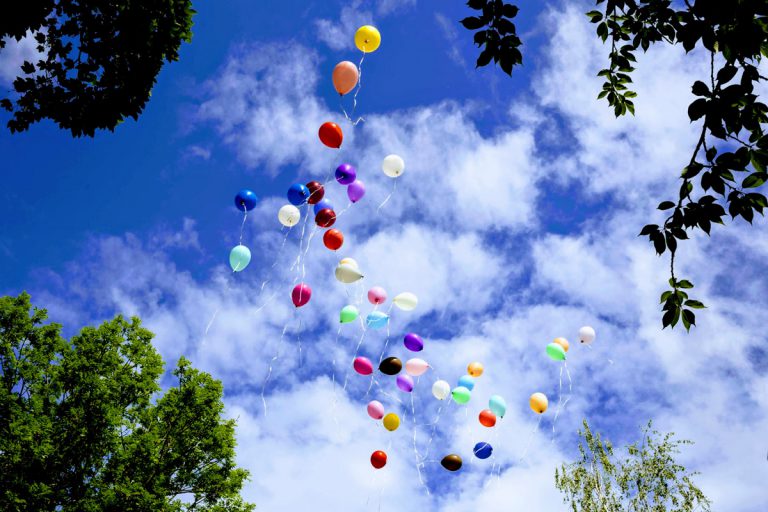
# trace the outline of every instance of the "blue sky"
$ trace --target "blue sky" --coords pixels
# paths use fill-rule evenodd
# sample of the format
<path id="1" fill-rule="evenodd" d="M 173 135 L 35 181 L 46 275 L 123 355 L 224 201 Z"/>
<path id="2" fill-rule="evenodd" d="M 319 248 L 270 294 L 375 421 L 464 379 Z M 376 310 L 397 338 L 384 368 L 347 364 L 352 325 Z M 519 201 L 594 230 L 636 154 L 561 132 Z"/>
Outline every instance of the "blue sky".
<path id="1" fill-rule="evenodd" d="M 617 120 L 596 98 L 607 53 L 584 15 L 591 3 L 521 6 L 518 27 L 523 36 L 525 65 L 508 78 L 499 69 L 473 69 L 477 50 L 458 20 L 472 13 L 462 2 L 387 0 L 376 2 L 238 2 L 197 4 L 193 43 L 183 46 L 180 61 L 164 67 L 144 115 L 112 132 L 77 140 L 46 122 L 21 135 L 0 134 L 4 183 L 0 195 L 0 291 L 11 295 L 26 290 L 70 331 L 119 313 L 141 315 L 169 366 L 182 354 L 224 382 L 228 414 L 238 418 L 239 463 L 253 472 L 244 494 L 266 511 L 314 508 L 458 511 L 503 503 L 545 511 L 562 509 L 552 480 L 555 466 L 575 454 L 575 431 L 584 416 L 617 444 L 635 440 L 647 419 L 698 443 L 683 454 L 719 510 L 759 511 L 766 469 L 763 433 L 768 427 L 768 365 L 764 343 L 767 239 L 762 218 L 752 230 L 738 223 L 684 245 L 679 273 L 697 282 L 697 294 L 708 306 L 692 333 L 661 331 L 657 300 L 665 285 L 668 260 L 656 258 L 646 241 L 636 236 L 643 224 L 660 220 L 654 206 L 676 192 L 676 172 L 688 161 L 695 136 L 685 114 L 692 82 L 707 71 L 706 60 L 676 48 L 656 48 L 641 58 L 636 75 L 638 116 Z M 342 160 L 355 163 L 368 188 L 366 198 L 349 208 L 341 185 L 327 184 L 347 240 L 337 255 L 323 248 L 316 228 L 281 230 L 276 217 L 290 183 L 321 179 Z M 423 356 L 434 368 L 418 381 L 413 403 L 382 377 L 374 384 L 348 372 L 355 349 L 376 360 L 385 353 L 407 359 L 400 336 L 413 330 L 428 340 Z M 341 116 L 329 76 L 336 62 L 360 58 L 351 41 L 356 27 L 372 21 L 382 32 L 382 48 L 365 58 L 358 111 L 366 120 L 353 128 Z M 412 314 L 393 309 L 389 333 L 337 325 L 338 309 L 354 302 L 367 314 L 366 289 L 382 285 L 391 297 L 404 290 L 418 294 L 421 304 Z M 454 382 L 475 359 L 487 366 L 468 408 L 443 408 L 432 441 L 431 425 L 441 406 L 428 391 L 437 377 Z M 247 270 L 232 277 L 227 265 L 228 251 L 237 243 L 242 215 L 231 205 L 235 192 L 249 186 L 263 199 L 247 220 L 243 241 L 255 254 Z M 559 335 L 570 339 L 571 398 L 552 430 L 561 370 L 544 356 L 544 346 Z M 504 395 L 511 411 L 494 431 L 483 430 L 474 419 L 490 394 Z M 365 403 L 374 397 L 402 416 L 405 425 L 389 434 L 365 414 Z M 394 184 L 379 171 L 381 159 L 392 152 L 403 156 L 407 166 L 389 203 L 378 209 Z M 366 278 L 346 288 L 332 278 L 336 262 L 347 255 L 359 261 Z M 327 119 L 340 123 L 346 134 L 340 153 L 320 146 L 316 128 Z M 549 394 L 551 407 L 539 429 L 526 401 L 534 390 Z M 289 301 L 291 287 L 300 280 L 312 284 L 313 300 L 296 312 Z M 457 475 L 447 475 L 435 460 L 452 451 L 461 454 L 467 466 Z M 487 466 L 472 458 L 471 447 L 483 439 L 494 444 L 496 456 Z M 578 327 L 594 324 L 599 336 L 591 349 L 575 345 Z M 378 448 L 391 455 L 386 469 L 374 473 L 367 459 Z M 420 454 L 430 445 L 419 481 L 413 439 Z M 15 63 L 0 53 L 0 78 Z M 297 493 L 292 479 L 297 473 L 306 482 Z M 753 271 L 731 264 L 748 260 Z"/>

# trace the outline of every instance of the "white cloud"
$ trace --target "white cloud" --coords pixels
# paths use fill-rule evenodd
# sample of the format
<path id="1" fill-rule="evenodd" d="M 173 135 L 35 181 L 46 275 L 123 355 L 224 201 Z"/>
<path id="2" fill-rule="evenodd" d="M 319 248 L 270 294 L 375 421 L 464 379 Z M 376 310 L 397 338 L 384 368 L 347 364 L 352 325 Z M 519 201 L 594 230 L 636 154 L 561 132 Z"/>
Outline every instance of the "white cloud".
<path id="1" fill-rule="evenodd" d="M 37 51 L 37 43 L 32 32 L 28 31 L 26 35 L 19 41 L 13 38 L 4 38 L 6 46 L 0 50 L 0 83 L 10 84 L 15 80 L 17 76 L 25 76 L 19 67 L 26 61 L 36 64 L 36 62 L 45 56 Z"/>

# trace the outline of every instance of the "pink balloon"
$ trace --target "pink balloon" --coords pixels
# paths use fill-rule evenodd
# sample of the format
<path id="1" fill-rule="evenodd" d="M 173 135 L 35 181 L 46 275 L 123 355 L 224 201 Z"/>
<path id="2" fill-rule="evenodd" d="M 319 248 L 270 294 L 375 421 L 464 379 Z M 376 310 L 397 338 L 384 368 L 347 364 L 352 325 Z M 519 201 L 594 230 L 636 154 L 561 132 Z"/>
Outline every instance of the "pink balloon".
<path id="1" fill-rule="evenodd" d="M 406 371 L 409 375 L 415 376 L 419 376 L 423 374 L 428 370 L 429 366 L 427 362 L 422 359 L 414 358 L 409 360 L 405 363 L 405 367 Z"/>
<path id="2" fill-rule="evenodd" d="M 405 392 L 412 392 L 414 385 L 413 379 L 409 375 L 403 374 L 397 375 L 396 383 L 399 389 Z"/>
<path id="3" fill-rule="evenodd" d="M 381 420 L 384 416 L 385 410 L 383 404 L 378 401 L 374 400 L 369 403 L 367 407 L 367 411 L 370 417 L 376 420 Z"/>
<path id="4" fill-rule="evenodd" d="M 311 297 L 312 290 L 308 285 L 304 283 L 300 283 L 293 288 L 292 295 L 292 300 L 295 307 L 300 307 L 308 303 Z"/>
<path id="5" fill-rule="evenodd" d="M 382 288 L 377 286 L 372 288 L 368 291 L 368 299 L 372 304 L 377 305 L 384 303 L 386 301 L 387 297 L 386 291 Z"/>
<path id="6" fill-rule="evenodd" d="M 369 375 L 373 373 L 374 368 L 372 362 L 368 358 L 364 357 L 356 357 L 353 362 L 353 367 L 356 372 L 362 375 Z"/>
<path id="7" fill-rule="evenodd" d="M 347 194 L 351 202 L 354 203 L 358 202 L 365 194 L 365 186 L 361 180 L 357 179 L 352 183 L 348 185 L 347 190 Z"/>
<path id="8" fill-rule="evenodd" d="M 332 75 L 332 81 L 335 89 L 340 95 L 344 95 L 351 91 L 357 84 L 359 79 L 359 72 L 357 66 L 353 63 L 349 61 L 342 61 L 335 66 Z"/>

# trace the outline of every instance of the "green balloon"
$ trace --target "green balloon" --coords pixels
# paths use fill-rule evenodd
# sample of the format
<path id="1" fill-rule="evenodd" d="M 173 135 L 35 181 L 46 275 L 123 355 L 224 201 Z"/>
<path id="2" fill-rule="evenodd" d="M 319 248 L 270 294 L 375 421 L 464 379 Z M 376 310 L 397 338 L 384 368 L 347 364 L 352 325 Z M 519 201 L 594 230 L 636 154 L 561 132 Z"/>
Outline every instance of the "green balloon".
<path id="1" fill-rule="evenodd" d="M 238 272 L 243 270 L 249 263 L 251 259 L 251 254 L 250 250 L 246 247 L 242 245 L 238 245 L 231 250 L 229 258 L 230 265 L 234 272 Z"/>
<path id="2" fill-rule="evenodd" d="M 470 400 L 471 396 L 471 391 L 467 388 L 463 386 L 458 386 L 452 390 L 452 396 L 455 402 L 459 404 L 466 404 Z"/>
<path id="3" fill-rule="evenodd" d="M 556 361 L 562 361 L 566 360 L 566 353 L 562 346 L 556 343 L 550 343 L 546 348 L 546 352 L 548 356 L 552 359 Z"/>
<path id="4" fill-rule="evenodd" d="M 347 305 L 342 308 L 340 314 L 340 323 L 347 323 L 352 322 L 358 318 L 359 312 L 357 308 L 353 305 Z"/>

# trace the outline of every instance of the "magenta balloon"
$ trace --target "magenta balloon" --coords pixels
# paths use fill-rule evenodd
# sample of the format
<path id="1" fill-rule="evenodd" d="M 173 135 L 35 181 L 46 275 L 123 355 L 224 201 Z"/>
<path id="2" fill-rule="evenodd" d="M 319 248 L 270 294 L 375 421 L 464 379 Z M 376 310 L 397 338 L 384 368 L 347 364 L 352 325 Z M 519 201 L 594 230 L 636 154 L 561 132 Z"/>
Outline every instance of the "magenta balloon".
<path id="1" fill-rule="evenodd" d="M 376 420 L 381 420 L 384 416 L 385 410 L 383 404 L 378 401 L 374 400 L 369 403 L 367 407 L 367 411 L 370 417 Z"/>
<path id="2" fill-rule="evenodd" d="M 368 358 L 364 357 L 356 357 L 353 362 L 353 366 L 356 372 L 362 375 L 369 375 L 373 373 L 374 368 L 372 362 Z"/>
<path id="3" fill-rule="evenodd" d="M 384 303 L 386 301 L 387 297 L 386 291 L 380 287 L 374 287 L 369 290 L 367 295 L 369 300 L 372 304 L 377 305 Z"/>
<path id="4" fill-rule="evenodd" d="M 411 351 L 416 352 L 422 351 L 424 347 L 424 343 L 422 339 L 417 334 L 413 333 L 407 333 L 404 338 L 404 344 L 407 349 Z"/>
<path id="5" fill-rule="evenodd" d="M 292 301 L 296 308 L 303 306 L 308 303 L 311 297 L 311 289 L 307 284 L 301 283 L 294 287 L 292 294 Z"/>
<path id="6" fill-rule="evenodd" d="M 358 202 L 365 194 L 365 187 L 362 181 L 356 180 L 347 187 L 347 194 L 350 200 L 354 203 Z"/>
<path id="7" fill-rule="evenodd" d="M 401 374 L 397 376 L 397 380 L 396 382 L 399 389 L 406 392 L 412 392 L 414 385 L 413 379 L 409 375 L 405 374 Z"/>

